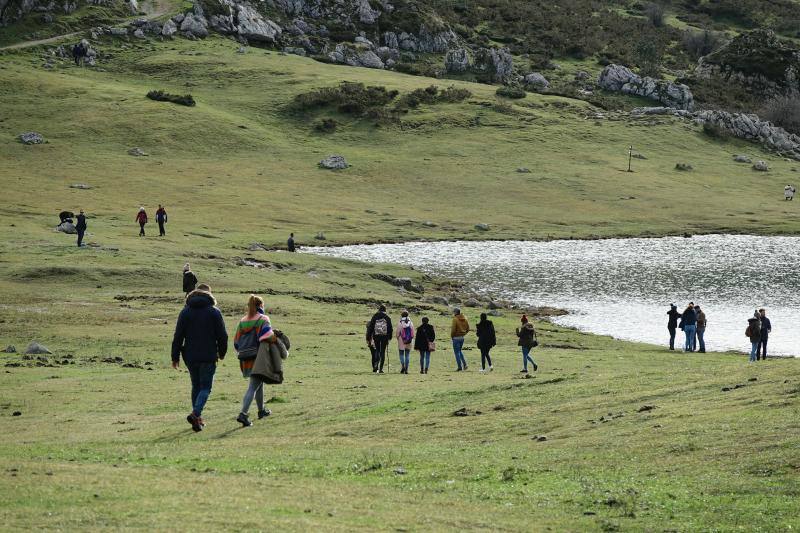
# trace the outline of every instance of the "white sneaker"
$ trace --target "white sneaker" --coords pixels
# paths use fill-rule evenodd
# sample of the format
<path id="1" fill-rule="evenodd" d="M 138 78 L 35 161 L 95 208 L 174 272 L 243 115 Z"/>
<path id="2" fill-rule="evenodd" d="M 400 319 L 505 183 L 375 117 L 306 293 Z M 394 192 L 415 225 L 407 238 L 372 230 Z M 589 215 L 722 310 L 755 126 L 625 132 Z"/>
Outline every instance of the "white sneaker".
<path id="1" fill-rule="evenodd" d="M 490 372 L 493 371 L 493 368 L 490 364 L 489 370 Z"/>
<path id="2" fill-rule="evenodd" d="M 484 369 L 480 369 L 479 371 L 480 373 L 484 373 L 485 371 Z"/>

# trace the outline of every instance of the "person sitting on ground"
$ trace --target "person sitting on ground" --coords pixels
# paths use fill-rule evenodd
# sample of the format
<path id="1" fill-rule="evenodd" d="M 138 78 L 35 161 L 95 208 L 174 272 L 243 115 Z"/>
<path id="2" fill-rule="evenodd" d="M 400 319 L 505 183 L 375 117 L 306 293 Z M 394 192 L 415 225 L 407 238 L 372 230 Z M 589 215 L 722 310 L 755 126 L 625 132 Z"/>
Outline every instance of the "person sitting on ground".
<path id="1" fill-rule="evenodd" d="M 490 350 L 496 345 L 496 333 L 492 322 L 487 317 L 487 313 L 481 313 L 480 320 L 476 326 L 476 334 L 478 338 L 477 345 L 481 352 L 481 368 L 480 372 L 485 372 L 487 363 L 488 363 L 489 372 L 493 370 L 490 354 Z"/>
<path id="2" fill-rule="evenodd" d="M 186 303 L 178 318 L 172 344 L 172 368 L 179 369 L 181 354 L 191 377 L 191 399 L 192 411 L 186 418 L 195 432 L 201 431 L 205 425 L 202 415 L 203 409 L 211 393 L 217 362 L 224 359 L 227 351 L 228 336 L 226 330 L 224 320 L 208 285 L 201 284 L 187 296 Z"/>
<path id="3" fill-rule="evenodd" d="M 168 216 L 166 210 L 160 203 L 158 209 L 156 212 L 156 218 L 159 228 L 160 236 L 165 236 L 165 225 L 168 220 Z"/>
<path id="4" fill-rule="evenodd" d="M 78 237 L 77 238 L 77 246 L 79 247 L 84 246 L 82 242 L 84 237 L 85 232 L 87 228 L 86 218 L 83 210 L 81 209 L 78 214 L 77 219 L 76 229 Z"/>
<path id="5" fill-rule="evenodd" d="M 408 369 L 410 362 L 410 352 L 413 345 L 414 333 L 414 327 L 407 310 L 403 310 L 401 314 L 396 334 L 398 345 L 401 368 L 400 374 L 408 374 Z"/>
<path id="6" fill-rule="evenodd" d="M 523 315 L 521 318 L 521 328 L 516 328 L 516 334 L 519 339 L 518 344 L 521 348 L 523 356 L 523 369 L 519 372 L 528 374 L 528 361 L 532 363 L 534 372 L 538 371 L 538 366 L 530 354 L 531 350 L 538 345 L 538 342 L 535 330 L 532 323 L 530 323 L 527 316 Z"/>
<path id="7" fill-rule="evenodd" d="M 766 317 L 766 310 L 762 308 L 759 311 L 761 325 L 759 345 L 757 355 L 757 360 L 766 360 L 767 356 L 767 347 L 769 335 L 771 332 L 771 323 L 770 319 Z"/>
<path id="8" fill-rule="evenodd" d="M 386 355 L 386 350 L 393 331 L 391 319 L 386 312 L 386 306 L 380 305 L 378 312 L 374 314 L 370 321 L 368 328 L 367 336 L 373 340 L 375 347 L 375 354 L 373 360 L 373 373 L 384 373 L 383 371 Z"/>
<path id="9" fill-rule="evenodd" d="M 148 221 L 148 218 L 144 207 L 140 207 L 140 208 L 135 219 L 140 225 L 140 231 L 139 236 L 145 236 L 145 226 Z"/>
<path id="10" fill-rule="evenodd" d="M 696 327 L 696 341 L 699 345 L 698 353 L 706 353 L 704 338 L 704 334 L 706 329 L 707 321 L 705 313 L 701 309 L 699 305 L 695 305 L 695 309 L 697 318 Z"/>
<path id="11" fill-rule="evenodd" d="M 467 362 L 463 353 L 463 347 L 465 340 L 465 336 L 470 330 L 469 323 L 459 308 L 454 308 L 453 312 L 454 314 L 451 324 L 451 338 L 455 357 L 457 365 L 457 371 L 466 371 L 468 367 Z"/>
<path id="12" fill-rule="evenodd" d="M 434 328 L 429 322 L 428 317 L 423 317 L 421 326 L 417 329 L 414 344 L 414 349 L 420 352 L 420 374 L 427 374 L 429 369 L 431 352 L 435 351 L 435 332 Z"/>
<path id="13" fill-rule="evenodd" d="M 182 285 L 184 293 L 187 295 L 191 292 L 194 291 L 198 280 L 194 273 L 191 270 L 189 263 L 186 263 L 183 268 L 183 274 Z"/>
<path id="14" fill-rule="evenodd" d="M 250 294 L 247 305 L 247 314 L 239 321 L 234 338 L 234 344 L 240 364 L 240 369 L 244 378 L 250 380 L 242 402 L 242 409 L 236 420 L 244 427 L 253 426 L 248 416 L 248 412 L 254 398 L 257 404 L 259 421 L 272 413 L 264 407 L 263 388 L 263 380 L 251 375 L 261 342 L 274 343 L 277 338 L 272 329 L 269 317 L 264 314 L 264 303 L 262 297 Z"/>
<path id="15" fill-rule="evenodd" d="M 757 362 L 757 357 L 758 349 L 761 339 L 761 326 L 760 315 L 758 311 L 755 311 L 754 316 L 748 319 L 748 325 L 744 334 L 750 339 L 751 347 L 749 362 Z"/>
<path id="16" fill-rule="evenodd" d="M 674 350 L 674 342 L 675 338 L 678 319 L 681 315 L 677 310 L 677 306 L 673 303 L 670 307 L 670 309 L 667 313 L 668 317 L 668 331 L 670 336 L 669 345 L 669 350 Z"/>

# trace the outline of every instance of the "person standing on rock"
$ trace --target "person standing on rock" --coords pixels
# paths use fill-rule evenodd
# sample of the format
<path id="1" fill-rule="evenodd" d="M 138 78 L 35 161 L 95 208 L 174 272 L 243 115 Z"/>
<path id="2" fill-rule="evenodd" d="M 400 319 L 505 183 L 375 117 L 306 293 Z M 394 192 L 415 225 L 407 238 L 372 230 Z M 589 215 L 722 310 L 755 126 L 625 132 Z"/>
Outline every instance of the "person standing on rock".
<path id="1" fill-rule="evenodd" d="M 202 414 L 205 405 L 211 393 L 217 362 L 223 360 L 227 351 L 228 336 L 226 330 L 224 320 L 208 285 L 202 284 L 188 295 L 185 306 L 178 317 L 172 344 L 172 368 L 179 369 L 181 355 L 191 377 L 191 400 L 192 410 L 186 418 L 195 432 L 201 431 L 205 425 Z"/>
<path id="2" fill-rule="evenodd" d="M 77 217 L 76 223 L 77 239 L 77 246 L 80 247 L 84 246 L 82 242 L 84 237 L 85 232 L 87 228 L 86 218 L 83 210 L 81 209 Z"/>
<path id="3" fill-rule="evenodd" d="M 195 290 L 198 281 L 196 276 L 191 270 L 189 263 L 186 263 L 183 268 L 183 275 L 182 284 L 184 293 L 188 296 L 188 294 Z"/>
<path id="4" fill-rule="evenodd" d="M 681 316 L 681 322 L 685 337 L 684 352 L 694 352 L 695 348 L 695 343 L 697 316 L 694 307 L 694 305 L 691 301 Z"/>
<path id="5" fill-rule="evenodd" d="M 290 236 L 287 242 L 287 250 L 290 252 L 295 252 L 296 250 L 295 245 L 294 234 L 290 232 Z"/>
<path id="6" fill-rule="evenodd" d="M 455 357 L 457 365 L 457 371 L 466 371 L 468 367 L 465 357 L 462 350 L 465 340 L 465 336 L 470 330 L 469 324 L 466 318 L 461 312 L 460 308 L 453 308 L 454 316 L 451 323 L 451 338 Z"/>
<path id="7" fill-rule="evenodd" d="M 521 348 L 523 356 L 523 369 L 519 372 L 528 374 L 528 362 L 532 363 L 534 372 L 538 371 L 538 366 L 530 354 L 531 350 L 537 346 L 538 344 L 534 327 L 529 321 L 527 316 L 523 315 L 521 318 L 521 328 L 516 328 L 516 334 L 518 338 L 518 344 Z"/>
<path id="8" fill-rule="evenodd" d="M 238 323 L 234 339 L 234 344 L 240 364 L 240 369 L 244 378 L 249 380 L 249 385 L 243 398 L 242 409 L 236 420 L 244 427 L 253 426 L 248 416 L 248 412 L 254 398 L 256 400 L 259 421 L 272 413 L 264 407 L 263 388 L 264 382 L 257 377 L 251 375 L 261 342 L 274 343 L 277 339 L 268 316 L 264 314 L 264 303 L 261 297 L 250 294 L 247 305 L 247 313 Z"/>
<path id="9" fill-rule="evenodd" d="M 695 309 L 697 317 L 696 328 L 696 340 L 699 345 L 698 352 L 700 353 L 704 353 L 706 352 L 704 339 L 704 335 L 706 327 L 707 322 L 705 313 L 701 309 L 699 305 L 695 305 Z"/>
<path id="10" fill-rule="evenodd" d="M 410 362 L 410 352 L 413 346 L 413 340 L 415 335 L 414 326 L 409 316 L 408 311 L 404 310 L 401 314 L 396 334 L 398 345 L 401 368 L 400 374 L 408 374 L 408 370 Z"/>
<path id="11" fill-rule="evenodd" d="M 759 345 L 757 355 L 757 360 L 766 360 L 767 356 L 767 347 L 769 334 L 771 333 L 771 323 L 770 319 L 766 317 L 766 310 L 762 308 L 759 312 L 761 324 L 760 337 Z"/>
<path id="12" fill-rule="evenodd" d="M 140 207 L 140 208 L 135 219 L 140 225 L 140 230 L 139 235 L 140 237 L 145 236 L 145 226 L 148 221 L 148 218 L 144 207 Z"/>
<path id="13" fill-rule="evenodd" d="M 749 362 L 756 362 L 758 359 L 758 350 L 761 340 L 761 326 L 760 315 L 757 310 L 752 317 L 748 319 L 748 326 L 745 332 L 746 336 L 750 339 L 751 345 L 751 350 L 749 360 Z"/>
<path id="14" fill-rule="evenodd" d="M 167 213 L 164 207 L 160 203 L 158 209 L 156 212 L 156 220 L 158 224 L 159 228 L 160 236 L 165 236 L 165 225 L 168 219 Z"/>
<path id="15" fill-rule="evenodd" d="M 496 333 L 492 322 L 487 317 L 487 313 L 481 313 L 480 320 L 476 326 L 476 334 L 478 338 L 477 345 L 481 353 L 481 368 L 480 372 L 485 372 L 487 363 L 489 371 L 493 370 L 490 354 L 490 350 L 496 345 Z"/>
<path id="16" fill-rule="evenodd" d="M 377 313 L 373 315 L 368 326 L 367 336 L 372 339 L 375 346 L 375 351 L 373 359 L 373 373 L 384 373 L 383 369 L 385 362 L 387 347 L 393 331 L 391 319 L 387 314 L 385 305 L 381 305 Z"/>
<path id="17" fill-rule="evenodd" d="M 677 307 L 674 303 L 670 305 L 670 309 L 667 313 L 668 319 L 668 329 L 670 337 L 669 344 L 669 349 L 674 351 L 674 344 L 676 333 L 678 318 L 682 315 L 677 311 Z"/>
<path id="18" fill-rule="evenodd" d="M 420 374 L 427 374 L 429 369 L 431 352 L 435 351 L 435 332 L 434 328 L 429 322 L 428 317 L 423 317 L 421 326 L 417 329 L 414 341 L 414 349 L 420 352 Z"/>

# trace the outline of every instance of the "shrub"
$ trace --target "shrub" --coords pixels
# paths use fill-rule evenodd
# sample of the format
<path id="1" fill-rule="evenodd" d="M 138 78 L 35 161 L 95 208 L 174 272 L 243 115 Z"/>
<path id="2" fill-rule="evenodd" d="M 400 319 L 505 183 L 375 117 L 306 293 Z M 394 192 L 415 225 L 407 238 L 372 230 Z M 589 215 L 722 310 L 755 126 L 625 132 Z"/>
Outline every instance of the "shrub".
<path id="1" fill-rule="evenodd" d="M 709 137 L 715 139 L 726 140 L 730 137 L 730 133 L 726 130 L 714 124 L 707 122 L 703 123 L 703 133 Z"/>
<path id="2" fill-rule="evenodd" d="M 718 33 L 707 30 L 697 31 L 687 30 L 684 34 L 682 40 L 683 46 L 687 53 L 694 61 L 701 57 L 709 54 L 721 47 L 725 42 L 724 37 Z"/>
<path id="3" fill-rule="evenodd" d="M 328 118 L 323 118 L 315 124 L 314 129 L 321 133 L 333 133 L 338 125 L 338 123 L 334 119 Z"/>
<path id="4" fill-rule="evenodd" d="M 795 96 L 779 96 L 768 101 L 761 109 L 758 114 L 762 119 L 767 120 L 793 134 L 800 134 L 800 99 Z"/>
<path id="5" fill-rule="evenodd" d="M 513 99 L 520 99 L 525 98 L 527 94 L 525 90 L 519 87 L 509 86 L 500 86 L 496 91 L 496 95 L 501 97 Z"/>
<path id="6" fill-rule="evenodd" d="M 159 101 L 165 101 L 175 103 L 181 105 L 192 107 L 196 105 L 194 98 L 189 94 L 181 96 L 167 93 L 162 90 L 152 90 L 147 93 L 147 97 L 152 100 Z"/>
<path id="7" fill-rule="evenodd" d="M 664 26 L 664 20 L 665 10 L 663 5 L 654 2 L 647 5 L 644 11 L 646 17 L 651 24 L 655 27 L 659 28 Z"/>
<path id="8" fill-rule="evenodd" d="M 300 94 L 295 97 L 293 105 L 294 109 L 304 111 L 335 105 L 340 112 L 356 116 L 365 116 L 370 109 L 383 107 L 396 98 L 399 92 L 395 90 L 388 91 L 384 86 L 365 86 L 361 83 L 343 82 L 337 87 L 327 87 Z"/>
<path id="9" fill-rule="evenodd" d="M 451 86 L 441 91 L 435 84 L 422 89 L 416 89 L 403 96 L 398 103 L 397 108 L 399 110 L 406 108 L 415 108 L 422 104 L 435 104 L 445 102 L 453 103 L 460 102 L 471 96 L 472 93 L 468 90 Z"/>

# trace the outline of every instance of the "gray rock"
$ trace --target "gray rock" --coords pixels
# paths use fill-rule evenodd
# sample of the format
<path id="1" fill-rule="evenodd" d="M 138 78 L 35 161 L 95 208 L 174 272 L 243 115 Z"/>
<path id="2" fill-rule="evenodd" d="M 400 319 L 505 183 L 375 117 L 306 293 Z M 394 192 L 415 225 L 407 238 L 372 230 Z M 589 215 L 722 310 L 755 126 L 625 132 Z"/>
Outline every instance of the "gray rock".
<path id="1" fill-rule="evenodd" d="M 529 74 L 524 77 L 524 82 L 526 85 L 535 89 L 546 89 L 550 87 L 549 81 L 540 73 L 535 72 Z"/>
<path id="2" fill-rule="evenodd" d="M 339 155 L 332 155 L 320 161 L 318 165 L 321 168 L 336 170 L 344 169 L 349 167 L 349 165 L 346 161 L 344 157 Z"/>
<path id="3" fill-rule="evenodd" d="M 404 475 L 406 474 L 406 470 L 402 467 L 398 467 L 394 469 L 394 473 L 397 475 Z"/>
<path id="4" fill-rule="evenodd" d="M 476 230 L 483 231 L 487 231 L 491 228 L 490 227 L 488 224 L 484 223 L 479 223 L 474 226 Z"/>
<path id="5" fill-rule="evenodd" d="M 590 74 L 586 71 L 582 70 L 580 70 L 575 73 L 574 78 L 575 81 L 585 81 L 589 79 L 590 78 Z"/>
<path id="6" fill-rule="evenodd" d="M 132 156 L 138 157 L 143 156 L 147 156 L 149 155 L 140 148 L 139 147 L 135 147 L 128 150 L 128 154 Z"/>
<path id="7" fill-rule="evenodd" d="M 77 231 L 73 223 L 66 221 L 59 224 L 56 228 L 57 231 L 62 232 L 68 234 L 77 234 Z"/>
<path id="8" fill-rule="evenodd" d="M 504 315 L 501 311 L 496 309 L 492 309 L 487 313 L 489 316 L 496 317 L 503 317 Z"/>
<path id="9" fill-rule="evenodd" d="M 178 32 L 178 27 L 175 21 L 169 18 L 164 24 L 161 32 L 162 36 L 167 38 L 171 38 Z"/>
<path id="10" fill-rule="evenodd" d="M 38 133 L 34 132 L 27 132 L 19 135 L 18 137 L 20 141 L 24 144 L 28 145 L 35 144 L 43 144 L 45 141 L 42 135 Z"/>
<path id="11" fill-rule="evenodd" d="M 480 307 L 480 303 L 477 299 L 473 298 L 468 298 L 464 303 L 465 306 L 470 307 L 477 308 L 475 307 Z"/>
<path id="12" fill-rule="evenodd" d="M 5 353 L 16 353 L 17 351 L 16 347 L 12 345 L 8 345 L 3 351 Z"/>
<path id="13" fill-rule="evenodd" d="M 53 354 L 48 348 L 41 344 L 33 340 L 26 349 L 24 353 L 27 354 Z"/>
<path id="14" fill-rule="evenodd" d="M 478 71 L 486 73 L 492 82 L 502 82 L 504 83 L 510 79 L 513 73 L 513 58 L 507 48 L 498 49 L 494 48 L 489 49 L 483 48 L 476 55 L 474 67 Z"/>
<path id="15" fill-rule="evenodd" d="M 284 47 L 283 52 L 287 54 L 289 54 L 301 56 L 305 57 L 307 54 L 306 50 L 304 48 L 294 47 L 290 47 L 286 46 L 288 47 Z"/>
<path id="16" fill-rule="evenodd" d="M 754 163 L 752 169 L 758 171 L 762 172 L 766 172 L 770 169 L 768 165 L 765 161 L 761 160 L 757 160 L 755 164 Z"/>
<path id="17" fill-rule="evenodd" d="M 329 59 L 333 62 L 353 66 L 370 68 L 383 69 L 385 65 L 379 56 L 371 50 L 365 48 L 344 43 L 339 43 L 329 55 Z"/>
<path id="18" fill-rule="evenodd" d="M 399 49 L 399 43 L 397 34 L 393 32 L 385 32 L 382 36 L 382 40 L 385 46 L 392 49 Z"/>
<path id="19" fill-rule="evenodd" d="M 133 35 L 136 38 L 141 39 L 145 39 L 146 37 L 142 29 L 140 28 L 136 28 L 138 29 L 134 30 Z"/>
<path id="20" fill-rule="evenodd" d="M 398 61 L 400 58 L 400 52 L 396 49 L 390 48 L 386 46 L 375 48 L 374 53 L 385 63 L 389 61 Z"/>
<path id="21" fill-rule="evenodd" d="M 249 6 L 241 4 L 237 6 L 237 12 L 238 34 L 242 37 L 254 41 L 270 43 L 275 43 L 282 33 L 281 27 L 271 20 L 265 19 L 253 8 Z"/>
<path id="22" fill-rule="evenodd" d="M 699 124 L 710 124 L 738 138 L 759 142 L 768 148 L 788 155 L 794 159 L 800 159 L 800 137 L 772 124 L 768 121 L 763 121 L 755 114 L 730 113 L 723 111 L 700 111 L 693 115 L 695 122 Z"/>
<path id="23" fill-rule="evenodd" d="M 109 29 L 109 31 L 110 35 L 118 37 L 128 36 L 128 32 L 127 28 L 113 27 Z"/>
<path id="24" fill-rule="evenodd" d="M 750 157 L 746 155 L 734 155 L 733 158 L 735 162 L 742 163 L 752 163 L 752 161 Z"/>
<path id="25" fill-rule="evenodd" d="M 693 96 L 689 88 L 685 85 L 647 77 L 641 77 L 626 67 L 620 65 L 612 64 L 605 67 L 599 76 L 598 83 L 601 87 L 607 90 L 643 97 L 657 101 L 671 108 L 681 109 L 690 111 L 694 108 Z"/>
<path id="26" fill-rule="evenodd" d="M 361 23 L 370 25 L 375 23 L 379 17 L 381 13 L 380 11 L 372 9 L 370 5 L 368 0 L 360 0 L 357 7 L 356 12 Z"/>
<path id="27" fill-rule="evenodd" d="M 216 14 L 211 16 L 208 20 L 209 26 L 215 31 L 222 34 L 227 35 L 238 33 L 238 29 L 230 10 L 228 14 Z"/>
<path id="28" fill-rule="evenodd" d="M 77 183 L 79 184 L 71 184 L 68 188 L 87 190 L 91 189 L 91 186 L 81 183 Z"/>
<path id="29" fill-rule="evenodd" d="M 181 24 L 185 17 L 185 15 L 181 13 L 175 15 L 170 19 L 177 24 Z"/>
<path id="30" fill-rule="evenodd" d="M 443 305 L 449 305 L 449 302 L 447 298 L 440 296 L 434 296 L 429 300 L 433 303 Z"/>
<path id="31" fill-rule="evenodd" d="M 467 48 L 455 48 L 447 51 L 445 58 L 445 70 L 450 73 L 466 72 L 471 66 L 471 60 Z"/>
<path id="32" fill-rule="evenodd" d="M 683 171 L 689 171 L 693 170 L 693 168 L 691 164 L 685 163 L 677 163 L 675 167 L 676 170 Z"/>
<path id="33" fill-rule="evenodd" d="M 531 170 L 525 167 L 520 167 L 516 169 L 517 174 L 518 173 L 531 173 Z"/>
<path id="34" fill-rule="evenodd" d="M 186 35 L 198 38 L 204 38 L 208 36 L 208 23 L 206 19 L 203 15 L 199 15 L 195 13 L 187 13 L 182 21 L 180 25 L 180 31 Z"/>
<path id="35" fill-rule="evenodd" d="M 433 228 L 438 227 L 438 224 L 435 223 L 431 221 L 424 221 L 423 220 L 422 225 L 426 227 Z"/>

